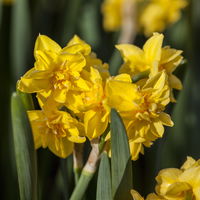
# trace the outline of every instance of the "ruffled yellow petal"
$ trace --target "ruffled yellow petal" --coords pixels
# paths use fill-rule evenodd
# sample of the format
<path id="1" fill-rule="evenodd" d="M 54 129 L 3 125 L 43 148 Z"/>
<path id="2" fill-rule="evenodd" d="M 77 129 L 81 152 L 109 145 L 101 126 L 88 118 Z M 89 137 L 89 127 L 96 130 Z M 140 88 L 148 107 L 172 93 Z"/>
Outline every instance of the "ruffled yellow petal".
<path id="1" fill-rule="evenodd" d="M 162 123 L 163 125 L 172 127 L 174 124 L 172 120 L 171 119 L 170 115 L 167 114 L 163 112 L 161 114 L 160 112 L 159 119 Z"/>
<path id="2" fill-rule="evenodd" d="M 181 170 L 174 168 L 169 168 L 167 169 L 161 170 L 156 178 L 156 180 L 158 184 L 156 187 L 156 191 L 158 194 L 165 195 L 168 189 L 169 185 L 173 184 L 174 183 L 179 181 L 179 177 L 181 174 L 182 173 Z"/>
<path id="3" fill-rule="evenodd" d="M 181 80 L 180 82 L 180 78 L 179 80 L 175 75 L 171 74 L 169 77 L 169 82 L 171 87 L 178 90 L 182 90 L 183 86 Z"/>
<path id="4" fill-rule="evenodd" d="M 42 92 L 44 90 L 49 90 L 51 88 L 51 84 L 49 79 L 27 79 L 22 77 L 20 80 L 19 82 L 18 80 L 17 87 L 18 89 L 23 92 L 28 93 Z"/>
<path id="5" fill-rule="evenodd" d="M 54 90 L 52 94 L 54 99 L 56 100 L 54 101 L 61 103 L 65 103 L 66 101 L 66 100 L 68 89 L 57 89 L 55 90 Z"/>
<path id="6" fill-rule="evenodd" d="M 104 121 L 102 121 L 102 116 L 105 114 L 101 112 L 97 112 L 96 110 L 90 110 L 86 112 L 84 116 L 84 120 L 85 132 L 86 136 L 91 140 L 98 137 L 99 136 L 103 134 L 107 127 L 108 123 L 108 118 Z"/>
<path id="7" fill-rule="evenodd" d="M 187 159 L 181 167 L 181 169 L 185 170 L 195 165 L 196 164 L 196 160 L 189 156 L 187 156 Z"/>
<path id="8" fill-rule="evenodd" d="M 38 49 L 39 50 L 44 51 L 50 51 L 58 53 L 61 51 L 61 47 L 55 42 L 47 36 L 43 35 L 39 35 L 37 38 L 35 45 L 34 52 L 35 58 L 37 54 Z"/>
<path id="9" fill-rule="evenodd" d="M 136 109 L 138 106 L 136 102 L 140 99 L 140 95 L 138 94 L 137 87 L 135 84 L 128 83 L 126 82 L 113 80 L 109 80 L 106 84 L 106 92 L 108 96 L 107 100 L 109 106 L 116 109 L 120 111 L 129 111 L 133 109 Z"/>
<path id="10" fill-rule="evenodd" d="M 48 129 L 47 129 L 44 121 L 44 117 L 45 117 L 43 113 L 44 112 L 33 110 L 35 111 L 29 111 L 27 112 L 33 132 L 34 143 L 35 149 L 37 149 L 41 147 L 42 146 L 47 146 L 47 144 L 45 145 L 42 144 L 44 143 L 42 138 L 41 135 L 46 133 L 47 131 L 48 133 Z"/>
<path id="11" fill-rule="evenodd" d="M 137 62 L 137 61 L 141 62 L 141 58 L 143 55 L 144 54 L 142 50 L 138 47 L 134 45 L 128 44 L 120 44 L 115 46 L 121 53 L 121 54 L 125 61 L 130 60 L 133 62 Z"/>
<path id="12" fill-rule="evenodd" d="M 76 34 L 69 42 L 65 48 L 64 47 L 63 52 L 72 53 L 72 54 L 81 53 L 85 55 L 89 55 L 91 52 L 91 47 L 77 36 Z"/>
<path id="13" fill-rule="evenodd" d="M 51 151 L 56 155 L 59 157 L 64 158 L 68 157 L 73 151 L 73 146 L 75 145 L 66 138 L 67 137 L 63 138 L 60 138 L 55 135 L 51 134 L 48 137 L 48 146 Z"/>
<path id="14" fill-rule="evenodd" d="M 162 35 L 164 34 L 154 33 L 152 37 L 149 39 L 147 41 L 143 47 L 143 48 L 145 55 L 146 60 L 148 63 L 152 63 L 160 61 L 161 57 L 161 52 L 163 40 L 164 36 Z"/>

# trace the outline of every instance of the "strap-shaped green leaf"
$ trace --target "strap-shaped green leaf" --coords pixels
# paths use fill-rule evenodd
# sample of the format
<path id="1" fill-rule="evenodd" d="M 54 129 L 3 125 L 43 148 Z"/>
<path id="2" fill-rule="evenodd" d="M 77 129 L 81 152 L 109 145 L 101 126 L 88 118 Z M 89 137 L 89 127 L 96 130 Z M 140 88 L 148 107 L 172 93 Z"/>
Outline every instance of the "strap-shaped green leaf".
<path id="1" fill-rule="evenodd" d="M 25 71 L 27 64 L 27 56 L 29 52 L 29 46 L 31 43 L 31 24 L 29 6 L 29 1 L 25 0 L 16 0 L 12 7 L 11 36 L 11 42 L 12 46 L 11 50 L 12 56 L 11 62 L 12 66 L 12 75 L 14 79 L 16 82 L 19 78 Z"/>
<path id="2" fill-rule="evenodd" d="M 120 116 L 119 115 L 114 109 L 112 109 L 111 114 L 111 150 L 112 154 L 111 158 L 111 162 L 112 184 L 112 193 L 114 200 L 120 200 L 124 199 L 128 200 L 132 200 L 131 196 L 130 191 L 133 187 L 132 186 L 132 166 L 130 152 L 127 135 L 126 132 L 125 128 Z"/>
<path id="3" fill-rule="evenodd" d="M 12 123 L 13 131 L 14 145 L 15 153 L 17 168 L 19 186 L 20 194 L 20 199 L 23 200 L 36 200 L 37 198 L 37 171 L 36 154 L 34 148 L 33 140 L 31 130 L 27 116 L 25 108 L 20 97 L 17 93 L 13 93 L 11 101 L 11 107 Z"/>
<path id="4" fill-rule="evenodd" d="M 26 111 L 27 110 L 34 110 L 34 105 L 33 100 L 31 94 L 22 92 L 18 90 L 17 93 L 20 97 L 22 101 L 23 105 Z"/>
<path id="5" fill-rule="evenodd" d="M 101 159 L 101 161 L 98 174 L 97 191 L 97 200 L 112 200 L 112 194 L 111 181 L 110 166 L 109 159 L 106 153 L 103 153 Z"/>

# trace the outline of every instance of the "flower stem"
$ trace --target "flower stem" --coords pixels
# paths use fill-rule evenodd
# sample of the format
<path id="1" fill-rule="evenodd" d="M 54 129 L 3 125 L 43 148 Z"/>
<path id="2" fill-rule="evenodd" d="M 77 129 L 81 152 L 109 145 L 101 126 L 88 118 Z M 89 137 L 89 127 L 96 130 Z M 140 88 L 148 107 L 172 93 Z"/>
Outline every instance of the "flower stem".
<path id="1" fill-rule="evenodd" d="M 71 198 L 70 196 L 70 200 L 82 200 L 83 198 L 90 181 L 92 178 L 96 170 L 98 161 L 99 159 L 100 154 L 99 147 L 99 140 L 97 139 L 95 139 L 91 141 L 92 149 L 90 153 L 89 157 L 86 164 L 85 165 L 83 169 L 79 180 L 76 186 L 74 191 L 73 192 Z"/>
<path id="2" fill-rule="evenodd" d="M 83 166 L 83 149 L 84 145 L 82 144 L 76 144 L 74 145 L 73 160 L 73 169 L 75 177 L 75 184 L 77 184 L 80 177 Z"/>

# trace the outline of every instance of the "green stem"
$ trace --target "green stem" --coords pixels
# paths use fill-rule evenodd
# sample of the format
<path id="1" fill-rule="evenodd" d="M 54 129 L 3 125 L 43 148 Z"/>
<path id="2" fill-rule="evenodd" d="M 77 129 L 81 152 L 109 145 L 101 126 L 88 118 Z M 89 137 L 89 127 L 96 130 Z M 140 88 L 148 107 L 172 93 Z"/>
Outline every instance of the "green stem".
<path id="1" fill-rule="evenodd" d="M 70 199 L 71 200 L 82 200 L 82 199 L 89 184 L 94 174 L 95 173 L 91 173 L 83 170 L 77 185 Z"/>
<path id="2" fill-rule="evenodd" d="M 76 144 L 74 145 L 73 160 L 73 164 L 74 170 L 73 168 L 75 179 L 75 184 L 77 185 L 78 182 L 80 177 L 83 166 L 83 149 L 84 145 L 82 144 Z"/>
<path id="3" fill-rule="evenodd" d="M 75 184 L 76 186 L 78 182 L 81 175 L 82 169 L 83 168 L 74 168 L 73 170 L 74 172 L 75 180 Z"/>
<path id="4" fill-rule="evenodd" d="M 99 158 L 100 153 L 99 150 L 99 143 L 98 139 L 95 139 L 91 141 L 92 149 L 90 153 L 89 157 L 86 164 L 85 165 L 83 169 L 79 180 L 74 190 L 70 199 L 71 200 L 82 200 L 84 196 L 90 181 L 94 175 L 97 167 L 97 165 Z"/>

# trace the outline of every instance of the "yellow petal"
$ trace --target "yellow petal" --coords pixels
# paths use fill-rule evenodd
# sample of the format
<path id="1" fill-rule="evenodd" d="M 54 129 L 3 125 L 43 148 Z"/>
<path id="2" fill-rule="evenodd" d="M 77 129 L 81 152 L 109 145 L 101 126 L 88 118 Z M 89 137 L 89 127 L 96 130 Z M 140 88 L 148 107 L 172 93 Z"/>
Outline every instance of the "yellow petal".
<path id="1" fill-rule="evenodd" d="M 121 81 L 125 82 L 132 83 L 132 80 L 130 75 L 128 74 L 123 73 L 123 74 L 118 75 L 114 77 L 114 80 Z"/>
<path id="2" fill-rule="evenodd" d="M 54 101 L 61 103 L 65 103 L 66 101 L 66 97 L 68 90 L 69 89 L 55 89 L 52 94 L 54 99 L 56 100 Z"/>
<path id="3" fill-rule="evenodd" d="M 181 167 L 181 169 L 185 170 L 193 166 L 196 162 L 196 160 L 189 156 L 187 156 L 187 159 Z"/>
<path id="4" fill-rule="evenodd" d="M 48 139 L 48 147 L 53 153 L 59 157 L 64 158 L 68 157 L 73 151 L 73 146 L 75 145 L 66 138 L 67 137 L 61 138 L 60 138 L 53 134 L 49 134 Z"/>
<path id="5" fill-rule="evenodd" d="M 35 57 L 36 57 L 36 53 L 38 50 L 45 51 L 50 51 L 58 53 L 61 51 L 61 47 L 58 44 L 48 37 L 44 35 L 39 35 L 37 38 L 35 45 L 34 52 Z"/>
<path id="6" fill-rule="evenodd" d="M 102 118 L 104 114 L 105 113 L 94 111 L 96 110 L 90 110 L 86 112 L 84 116 L 84 123 L 86 136 L 91 140 L 98 137 L 99 136 L 103 134 L 106 129 L 108 125 L 108 118 L 103 122 L 102 123 Z"/>
<path id="7" fill-rule="evenodd" d="M 79 53 L 83 53 L 85 55 L 89 55 L 91 51 L 91 48 L 88 44 L 84 43 L 74 43 L 76 44 L 71 44 L 65 47 L 62 52 L 65 52 L 73 54 Z"/>
<path id="8" fill-rule="evenodd" d="M 159 119 L 162 123 L 164 125 L 172 127 L 174 124 L 172 120 L 171 119 L 170 115 L 167 114 L 163 112 L 161 114 L 160 112 Z"/>
<path id="9" fill-rule="evenodd" d="M 178 169 L 174 168 L 167 168 L 169 169 L 165 169 L 161 170 L 156 178 L 156 180 L 158 184 L 156 187 L 156 192 L 161 195 L 165 195 L 168 189 L 169 185 L 173 184 L 174 183 L 179 181 L 179 178 L 182 173 L 182 171 Z"/>
<path id="10" fill-rule="evenodd" d="M 41 92 L 44 90 L 49 90 L 51 88 L 51 84 L 49 79 L 27 79 L 22 77 L 18 82 L 17 84 L 17 88 L 21 91 L 26 93 L 30 93 Z"/>
<path id="11" fill-rule="evenodd" d="M 188 183 L 184 182 L 178 182 L 171 184 L 168 188 L 166 192 L 166 195 L 173 196 L 178 196 L 183 192 L 191 189 L 191 187 Z"/>
<path id="12" fill-rule="evenodd" d="M 142 198 L 140 194 L 136 191 L 135 190 L 131 190 L 131 194 L 133 198 L 133 200 L 144 200 L 144 198 Z"/>
<path id="13" fill-rule="evenodd" d="M 178 90 L 182 90 L 183 86 L 181 80 L 180 82 L 180 78 L 179 80 L 175 75 L 171 74 L 170 73 L 169 79 L 169 83 L 171 87 Z"/>
<path id="14" fill-rule="evenodd" d="M 46 51 L 38 50 L 36 51 L 35 52 L 35 57 L 36 61 L 34 66 L 36 70 L 44 71 L 45 70 L 53 70 L 54 66 L 53 64 L 52 66 L 53 61 L 57 58 L 58 54 L 54 52 Z"/>
<path id="15" fill-rule="evenodd" d="M 147 41 L 143 47 L 143 49 L 145 54 L 145 58 L 147 62 L 148 63 L 153 64 L 153 62 L 158 61 L 160 61 L 161 57 L 161 52 L 163 40 L 164 36 L 162 35 L 164 34 L 154 33 L 152 37 L 149 39 Z"/>
<path id="16" fill-rule="evenodd" d="M 173 60 L 177 57 L 181 55 L 182 53 L 182 51 L 180 50 L 173 49 L 168 47 L 167 45 L 166 47 L 162 48 L 161 60 L 160 62 L 161 66 L 163 64 L 165 64 Z"/>
<path id="17" fill-rule="evenodd" d="M 143 55 L 143 51 L 141 49 L 134 45 L 128 44 L 121 44 L 114 46 L 120 51 L 122 56 L 125 60 L 126 62 L 127 60 L 128 59 L 133 61 L 135 60 L 136 62 L 139 58 L 140 60 Z"/>
<path id="18" fill-rule="evenodd" d="M 48 131 L 48 127 L 46 127 L 46 122 L 45 124 L 44 117 L 45 117 L 42 111 L 36 110 L 32 111 L 28 111 L 28 113 L 27 111 L 28 117 L 30 121 L 31 126 L 34 140 L 34 144 L 35 148 L 36 149 L 40 148 L 42 145 L 42 134 L 43 134 Z"/>

